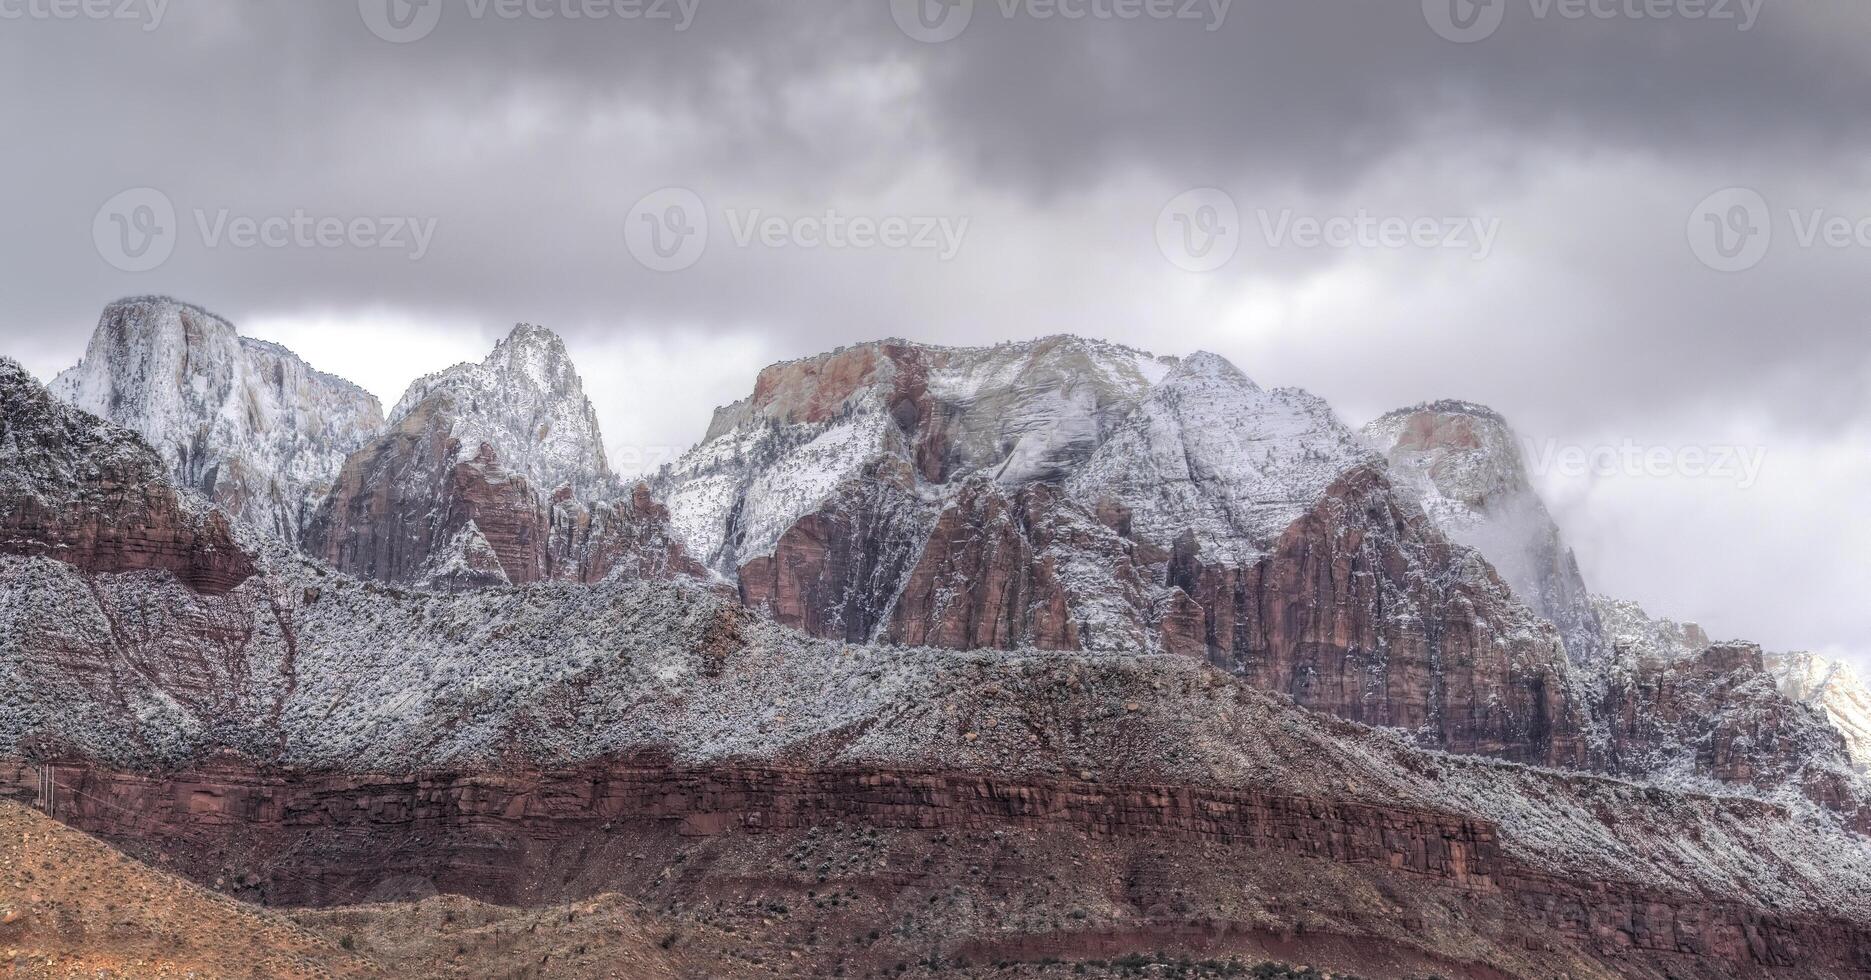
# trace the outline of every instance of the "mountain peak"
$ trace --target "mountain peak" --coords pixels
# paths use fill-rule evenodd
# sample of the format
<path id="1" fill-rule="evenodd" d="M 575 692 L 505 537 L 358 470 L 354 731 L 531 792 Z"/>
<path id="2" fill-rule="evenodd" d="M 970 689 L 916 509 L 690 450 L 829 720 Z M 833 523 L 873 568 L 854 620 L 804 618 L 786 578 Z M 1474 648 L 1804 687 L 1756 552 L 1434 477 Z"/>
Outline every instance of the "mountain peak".
<path id="1" fill-rule="evenodd" d="M 1180 360 L 1169 376 L 1168 381 L 1180 379 L 1208 379 L 1258 391 L 1260 387 L 1247 375 L 1225 357 L 1208 351 L 1196 351 Z"/>
<path id="2" fill-rule="evenodd" d="M 201 307 L 166 296 L 137 296 L 118 300 L 106 306 L 81 361 L 54 379 L 52 393 L 66 402 L 136 432 L 167 461 L 175 482 L 207 495 L 226 510 L 288 540 L 296 539 L 303 522 L 348 453 L 364 443 L 383 423 L 380 403 L 357 386 L 315 370 L 283 346 L 239 336 L 233 324 Z"/>
<path id="3" fill-rule="evenodd" d="M 480 363 L 462 363 L 419 379 L 411 385 L 391 414 L 391 424 L 399 424 L 426 403 L 449 428 L 449 437 L 460 444 L 463 462 L 473 457 L 485 445 L 492 448 L 501 467 L 526 477 L 538 491 L 548 493 L 568 485 L 581 496 L 613 489 L 596 415 L 562 337 L 547 328 L 523 322 L 515 326 Z"/>
<path id="4" fill-rule="evenodd" d="M 1393 410 L 1384 414 L 1378 421 L 1424 414 L 1466 416 L 1501 424 L 1508 425 L 1505 416 L 1486 405 L 1461 399 L 1439 399 Z"/>

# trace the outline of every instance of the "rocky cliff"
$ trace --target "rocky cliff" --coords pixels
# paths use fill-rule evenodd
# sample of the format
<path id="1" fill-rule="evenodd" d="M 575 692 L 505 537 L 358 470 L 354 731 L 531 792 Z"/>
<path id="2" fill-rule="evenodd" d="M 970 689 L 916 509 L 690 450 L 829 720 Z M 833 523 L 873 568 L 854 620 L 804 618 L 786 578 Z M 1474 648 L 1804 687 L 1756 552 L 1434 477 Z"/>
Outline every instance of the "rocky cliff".
<path id="1" fill-rule="evenodd" d="M 1394 476 L 1419 496 L 1425 509 L 1449 537 L 1482 553 L 1522 600 L 1559 629 L 1574 663 L 1590 666 L 1601 662 L 1610 649 L 1576 560 L 1536 490 L 1531 485 L 1517 435 L 1496 411 L 1469 402 L 1443 401 L 1388 413 L 1363 428 L 1363 437 L 1388 458 Z"/>
<path id="2" fill-rule="evenodd" d="M 120 301 L 105 309 L 81 363 L 59 375 L 51 387 L 54 394 L 72 405 L 138 433 L 160 454 L 177 484 L 201 492 L 235 518 L 248 521 L 286 541 L 295 541 L 349 453 L 359 448 L 383 426 L 382 410 L 375 398 L 349 382 L 317 371 L 279 345 L 239 336 L 229 323 L 199 308 L 166 298 L 147 297 Z"/>
<path id="3" fill-rule="evenodd" d="M 609 576 L 702 575 L 669 527 L 667 514 L 642 488 L 626 494 L 606 465 L 596 419 L 561 339 L 543 328 L 521 324 L 480 364 L 465 364 L 416 381 L 392 413 L 387 429 L 348 458 L 303 538 L 306 551 L 342 571 L 378 580 L 454 589 L 555 580 L 589 582 Z"/>
<path id="4" fill-rule="evenodd" d="M 1471 552 L 1451 544 L 1384 475 L 1384 464 L 1318 399 L 1298 390 L 1264 390 L 1223 359 L 1206 353 L 1175 360 L 1066 336 L 976 350 L 881 342 L 768 368 L 747 400 L 719 411 L 707 439 L 660 476 L 655 485 L 696 554 L 738 582 L 743 602 L 817 636 L 970 649 L 1160 650 L 1207 658 L 1309 707 L 1413 731 L 1431 744 L 1556 764 L 1584 763 L 1583 717 L 1560 645 Z"/>
<path id="5" fill-rule="evenodd" d="M 1764 663 L 1784 695 L 1818 710 L 1843 738 L 1848 755 L 1859 772 L 1871 773 L 1871 691 L 1850 664 L 1807 653 L 1767 654 Z"/>
<path id="6" fill-rule="evenodd" d="M 133 434 L 57 401 L 15 362 L 0 357 L 0 553 L 51 557 L 91 572 L 165 571 L 201 592 L 226 593 L 256 573 L 253 559 L 236 544 L 226 516 L 170 487 L 167 464 Z"/>

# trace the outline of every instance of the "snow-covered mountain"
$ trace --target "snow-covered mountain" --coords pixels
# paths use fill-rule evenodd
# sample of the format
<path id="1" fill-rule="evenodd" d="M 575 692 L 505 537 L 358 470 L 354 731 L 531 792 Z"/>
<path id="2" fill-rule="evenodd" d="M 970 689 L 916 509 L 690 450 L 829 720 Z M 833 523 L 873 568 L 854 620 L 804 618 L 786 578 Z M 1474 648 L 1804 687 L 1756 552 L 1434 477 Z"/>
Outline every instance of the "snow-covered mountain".
<path id="1" fill-rule="evenodd" d="M 163 461 L 131 433 L 54 401 L 18 366 L 0 359 L 0 750 L 13 794 L 48 775 L 46 808 L 134 844 L 178 854 L 191 871 L 262 896 L 387 884 L 525 889 L 551 876 L 581 889 L 598 863 L 633 869 L 635 886 L 693 876 L 744 890 L 746 869 L 796 865 L 795 889 L 844 916 L 890 917 L 980 877 L 976 863 L 1088 865 L 1064 903 L 1040 907 L 1027 932 L 1051 950 L 1082 896 L 1143 870 L 1223 864 L 1198 890 L 1177 879 L 1118 904 L 1154 908 L 1142 943 L 1185 933 L 1191 920 L 1280 922 L 1238 899 L 1244 888 L 1304 911 L 1287 934 L 1338 946 L 1392 928 L 1380 951 L 1431 950 L 1433 967 L 1515 949 L 1532 958 L 1514 974 L 1704 976 L 1847 975 L 1871 953 L 1871 825 L 1855 797 L 1764 793 L 1755 779 L 1768 763 L 1791 762 L 1803 788 L 1851 790 L 1794 756 L 1758 754 L 1820 734 L 1815 712 L 1757 715 L 1758 651 L 1722 644 L 1696 657 L 1696 674 L 1647 678 L 1637 732 L 1708 732 L 1688 746 L 1730 775 L 1728 786 L 1594 775 L 1427 751 L 1412 742 L 1433 731 L 1438 747 L 1555 762 L 1508 744 L 1562 741 L 1564 658 L 1533 674 L 1543 632 L 1470 550 L 1449 543 L 1376 465 L 1344 473 L 1250 566 L 1201 565 L 1185 546 L 1166 559 L 1065 499 L 1055 481 L 1005 485 L 980 472 L 959 482 L 916 566 L 954 572 L 997 602 L 1052 574 L 1066 602 L 1097 570 L 1047 567 L 1073 555 L 1145 575 L 1166 561 L 1185 578 L 1235 587 L 1249 649 L 1226 673 L 1197 658 L 1125 650 L 980 652 L 828 642 L 765 621 L 702 583 L 606 581 L 453 591 L 387 588 L 334 571 L 170 488 Z M 859 894 L 896 849 L 919 859 L 915 896 Z M 489 574 L 494 539 L 479 519 L 460 525 L 461 575 Z M 869 863 L 814 866 L 798 845 L 828 833 Z M 1001 841 L 1009 850 L 942 851 L 950 837 Z M 1402 723 L 1385 733 L 1304 708 Z M 1091 902 L 1092 928 L 1109 937 L 1110 903 Z M 824 901 L 827 869 L 849 901 Z M 975 935 L 1010 936 L 997 913 Z M 497 468 L 490 450 L 456 466 Z M 1398 614 L 1371 615 L 1372 596 Z"/>
<path id="2" fill-rule="evenodd" d="M 561 338 L 544 328 L 521 323 L 481 363 L 459 365 L 415 381 L 393 411 L 387 429 L 348 458 L 303 538 L 307 551 L 345 572 L 379 580 L 452 589 L 556 579 L 588 582 L 612 575 L 701 575 L 701 569 L 689 561 L 662 508 L 642 492 L 626 496 L 606 464 L 596 416 Z"/>
<path id="3" fill-rule="evenodd" d="M 159 296 L 122 300 L 106 307 L 81 363 L 57 376 L 50 389 L 66 402 L 137 432 L 164 457 L 179 484 L 204 493 L 230 513 L 294 542 L 349 454 L 370 439 L 384 424 L 377 399 L 349 382 L 314 370 L 282 346 L 238 335 L 233 325 L 197 307 Z"/>
<path id="4" fill-rule="evenodd" d="M 548 329 L 530 324 L 518 324 L 481 363 L 463 363 L 414 381 L 389 415 L 392 427 L 424 407 L 446 424 L 456 445 L 454 462 L 472 461 L 486 445 L 507 471 L 524 477 L 547 495 L 567 486 L 579 500 L 615 494 L 617 483 L 606 462 L 598 420 L 562 338 Z"/>
<path id="5" fill-rule="evenodd" d="M 1370 445 L 1388 458 L 1394 476 L 1419 496 L 1426 511 L 1450 537 L 1481 552 L 1526 604 L 1559 627 L 1575 664 L 1597 666 L 1610 650 L 1573 552 L 1565 543 L 1543 500 L 1531 485 L 1517 436 L 1503 417 L 1485 406 L 1450 400 L 1393 411 L 1368 424 L 1361 432 Z"/>
<path id="6" fill-rule="evenodd" d="M 1408 496 L 1393 491 L 1383 462 L 1320 400 L 1297 389 L 1264 390 L 1218 355 L 1172 358 L 1070 336 L 982 348 L 951 348 L 887 340 L 775 365 L 762 372 L 749 398 L 720 410 L 704 441 L 658 476 L 654 487 L 695 554 L 738 585 L 744 603 L 821 637 L 957 647 L 1033 647 L 1117 652 L 1151 649 L 1208 657 L 1323 711 L 1414 731 L 1431 744 L 1543 761 L 1583 761 L 1582 717 L 1555 633 L 1517 603 L 1478 556 L 1447 541 Z"/>
<path id="7" fill-rule="evenodd" d="M 1339 475 L 1377 461 L 1323 400 L 1299 389 L 1263 390 L 1223 357 L 1201 351 L 1186 358 L 1157 385 L 1067 484 L 1073 496 L 1091 507 L 1115 504 L 1127 510 L 1134 533 L 1164 543 L 1189 533 L 1209 559 L 1237 563 L 1251 560 L 1317 502 Z"/>
<path id="8" fill-rule="evenodd" d="M 749 397 L 717 411 L 703 442 L 665 470 L 654 485 L 695 554 L 724 575 L 733 576 L 745 561 L 770 555 L 786 529 L 834 497 L 842 484 L 859 479 L 881 458 L 900 462 L 911 487 L 927 489 L 982 474 L 1008 485 L 1063 477 L 1089 456 L 1154 384 L 1166 376 L 1174 361 L 1117 345 L 1074 337 L 1050 338 L 978 348 L 952 348 L 886 339 L 770 366 L 761 372 Z M 933 503 L 941 491 L 921 494 Z"/>
<path id="9" fill-rule="evenodd" d="M 1847 751 L 1860 772 L 1871 773 L 1871 692 L 1852 665 L 1803 652 L 1767 655 L 1766 664 L 1783 694 L 1820 711 L 1845 740 Z"/>

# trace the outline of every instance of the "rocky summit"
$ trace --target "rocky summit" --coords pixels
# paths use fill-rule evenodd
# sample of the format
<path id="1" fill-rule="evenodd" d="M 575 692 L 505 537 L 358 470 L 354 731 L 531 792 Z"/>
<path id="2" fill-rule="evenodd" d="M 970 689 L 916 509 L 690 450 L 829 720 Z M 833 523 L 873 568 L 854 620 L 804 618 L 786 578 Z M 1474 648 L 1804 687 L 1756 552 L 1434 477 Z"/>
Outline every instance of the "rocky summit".
<path id="1" fill-rule="evenodd" d="M 440 956 L 501 971 L 589 977 L 627 961 L 644 976 L 1120 975 L 1158 963 L 1237 976 L 1275 959 L 1370 977 L 1857 976 L 1871 967 L 1871 786 L 1863 771 L 1868 697 L 1850 669 L 1806 654 L 1770 654 L 1591 592 L 1500 414 L 1463 401 L 1418 405 L 1353 431 L 1316 395 L 1262 385 L 1213 353 L 1167 357 L 1071 336 L 967 349 L 885 340 L 767 367 L 682 458 L 630 486 L 609 469 L 592 407 L 563 340 L 541 327 L 519 326 L 484 359 L 420 379 L 383 420 L 349 386 L 185 303 L 137 299 L 110 307 L 81 365 L 48 389 L 9 361 L 0 374 L 0 792 L 230 898 L 296 912 L 293 923 L 160 881 L 233 929 L 289 935 L 304 970 L 407 972 Z M 217 962 L 213 944 L 148 940 L 136 949 L 180 962 Z M 2 943 L 64 912 L 38 905 L 0 923 Z"/>

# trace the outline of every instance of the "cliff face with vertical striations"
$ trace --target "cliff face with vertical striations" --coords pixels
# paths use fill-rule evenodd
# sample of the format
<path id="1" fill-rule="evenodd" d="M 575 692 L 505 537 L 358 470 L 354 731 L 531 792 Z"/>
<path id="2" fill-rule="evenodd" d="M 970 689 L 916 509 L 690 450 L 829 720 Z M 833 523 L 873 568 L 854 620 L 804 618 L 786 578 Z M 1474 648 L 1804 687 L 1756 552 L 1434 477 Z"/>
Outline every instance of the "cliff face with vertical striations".
<path id="1" fill-rule="evenodd" d="M 287 541 L 295 541 L 348 455 L 382 428 L 382 411 L 376 399 L 350 382 L 316 371 L 281 346 L 237 335 L 233 325 L 199 308 L 166 298 L 148 297 L 115 302 L 105 309 L 80 364 L 64 372 L 51 384 L 52 393 L 70 404 L 138 433 L 160 454 L 176 484 L 200 492 L 230 513 Z"/>
<path id="2" fill-rule="evenodd" d="M 1559 644 L 1470 551 L 1450 544 L 1383 475 L 1383 463 L 1318 399 L 1298 390 L 1264 390 L 1219 356 L 1164 357 L 1063 336 L 990 348 L 944 348 L 887 341 L 769 367 L 747 400 L 720 410 L 706 440 L 660 476 L 655 488 L 698 557 L 737 581 L 745 603 L 818 636 L 971 649 L 1160 650 L 1207 658 L 1314 708 L 1412 731 L 1432 744 L 1554 764 L 1584 763 L 1583 719 Z"/>

